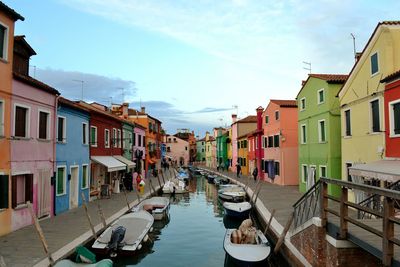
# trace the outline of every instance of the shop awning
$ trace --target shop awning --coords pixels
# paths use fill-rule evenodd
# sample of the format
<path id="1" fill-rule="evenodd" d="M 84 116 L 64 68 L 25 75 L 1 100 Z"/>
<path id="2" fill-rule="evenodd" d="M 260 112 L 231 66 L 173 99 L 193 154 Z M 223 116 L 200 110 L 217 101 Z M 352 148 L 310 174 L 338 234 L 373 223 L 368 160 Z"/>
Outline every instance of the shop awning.
<path id="1" fill-rule="evenodd" d="M 400 160 L 382 160 L 363 164 L 356 164 L 349 168 L 349 174 L 352 175 L 363 177 L 366 179 L 377 179 L 385 181 L 394 182 L 400 180 Z"/>
<path id="2" fill-rule="evenodd" d="M 137 164 L 129 160 L 122 156 L 118 155 L 115 156 L 112 156 L 116 159 L 127 165 L 128 169 L 131 169 L 135 167 L 136 165 Z"/>
<path id="3" fill-rule="evenodd" d="M 126 164 L 125 164 L 111 156 L 92 156 L 91 159 L 92 160 L 95 162 L 100 164 L 106 167 L 108 172 L 118 171 L 121 170 L 125 170 L 126 168 Z"/>

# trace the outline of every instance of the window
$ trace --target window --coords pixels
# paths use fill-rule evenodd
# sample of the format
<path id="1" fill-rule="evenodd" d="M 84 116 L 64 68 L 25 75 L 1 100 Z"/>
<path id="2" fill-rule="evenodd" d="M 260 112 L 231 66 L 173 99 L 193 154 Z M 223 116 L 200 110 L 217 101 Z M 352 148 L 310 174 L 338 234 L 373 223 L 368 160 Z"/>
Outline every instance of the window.
<path id="1" fill-rule="evenodd" d="M 258 138 L 256 135 L 255 142 L 255 149 L 258 149 Z M 253 141 L 254 143 L 254 140 Z M 254 148 L 254 145 L 253 146 Z M 254 149 L 253 148 L 253 150 L 254 150 Z"/>
<path id="2" fill-rule="evenodd" d="M 0 210 L 9 208 L 9 176 L 7 175 L 0 174 Z"/>
<path id="3" fill-rule="evenodd" d="M 306 126 L 307 125 L 303 124 L 301 126 L 301 144 L 306 144 L 307 142 L 307 135 L 306 137 L 307 132 L 306 130 Z"/>
<path id="4" fill-rule="evenodd" d="M 202 142 L 202 145 L 204 145 L 204 142 Z"/>
<path id="5" fill-rule="evenodd" d="M 265 123 L 268 124 L 269 122 L 269 116 L 265 116 Z"/>
<path id="6" fill-rule="evenodd" d="M 308 174 L 308 169 L 307 165 L 303 164 L 301 165 L 302 167 L 302 177 L 301 175 L 302 179 L 302 182 L 305 183 L 307 182 Z"/>
<path id="7" fill-rule="evenodd" d="M 85 145 L 89 144 L 88 143 L 88 124 L 86 123 L 82 123 L 82 143 Z"/>
<path id="8" fill-rule="evenodd" d="M 97 127 L 93 126 L 91 126 L 91 133 L 90 137 L 91 141 L 91 146 L 93 147 L 97 147 Z"/>
<path id="9" fill-rule="evenodd" d="M 261 162 L 261 169 L 263 172 L 264 168 L 264 159 L 262 159 Z"/>
<path id="10" fill-rule="evenodd" d="M 325 100 L 324 89 L 320 89 L 319 91 L 318 89 L 318 104 L 320 104 L 324 103 Z"/>
<path id="11" fill-rule="evenodd" d="M 325 120 L 319 120 L 318 123 L 319 140 L 320 143 L 322 143 L 326 142 L 326 133 L 325 124 Z"/>
<path id="12" fill-rule="evenodd" d="M 18 208 L 18 206 L 24 205 L 28 201 L 33 202 L 33 174 L 24 174 L 20 175 L 16 175 L 12 176 L 12 208 Z"/>
<path id="13" fill-rule="evenodd" d="M 321 177 L 325 177 L 325 178 L 327 177 L 326 166 L 320 165 L 319 168 L 319 176 Z"/>
<path id="14" fill-rule="evenodd" d="M 300 110 L 302 111 L 306 109 L 306 98 L 301 98 L 300 101 Z"/>
<path id="15" fill-rule="evenodd" d="M 176 142 L 177 142 L 176 138 L 173 138 L 173 141 Z"/>
<path id="16" fill-rule="evenodd" d="M 0 136 L 4 136 L 4 112 L 5 108 L 4 105 L 4 101 L 2 100 L 0 100 Z"/>
<path id="17" fill-rule="evenodd" d="M 279 120 L 279 111 L 275 111 L 275 120 Z"/>
<path id="18" fill-rule="evenodd" d="M 117 131 L 114 127 L 113 130 L 113 134 L 112 141 L 113 147 L 117 147 Z"/>
<path id="19" fill-rule="evenodd" d="M 142 146 L 141 145 L 142 137 L 139 133 L 138 135 L 138 147 Z"/>
<path id="20" fill-rule="evenodd" d="M 7 60 L 8 39 L 8 27 L 0 23 L 0 58 Z"/>
<path id="21" fill-rule="evenodd" d="M 345 136 L 351 136 L 351 117 L 350 110 L 346 110 L 345 113 Z"/>
<path id="22" fill-rule="evenodd" d="M 29 123 L 30 119 L 29 112 L 29 108 L 20 106 L 15 106 L 15 118 L 14 127 L 15 125 L 14 132 L 14 136 L 17 137 L 29 137 Z"/>
<path id="23" fill-rule="evenodd" d="M 278 175 L 279 177 L 280 173 L 280 163 L 277 161 L 275 161 L 274 164 L 275 171 L 275 175 Z"/>
<path id="24" fill-rule="evenodd" d="M 185 146 L 185 150 L 187 151 L 187 146 Z"/>
<path id="25" fill-rule="evenodd" d="M 202 148 L 202 152 L 205 152 L 204 148 Z"/>
<path id="26" fill-rule="evenodd" d="M 279 138 L 280 140 L 279 136 L 280 135 L 274 135 L 274 147 L 279 147 Z"/>
<path id="27" fill-rule="evenodd" d="M 167 152 L 170 152 L 171 150 L 169 146 L 167 148 Z"/>
<path id="28" fill-rule="evenodd" d="M 66 118 L 64 117 L 58 116 L 57 123 L 57 142 L 64 143 L 66 142 Z"/>
<path id="29" fill-rule="evenodd" d="M 105 148 L 109 148 L 110 146 L 110 134 L 108 129 L 105 129 L 105 133 L 104 137 L 105 143 Z"/>
<path id="30" fill-rule="evenodd" d="M 136 146 L 136 133 L 133 133 L 132 140 L 132 145 L 135 146 Z"/>
<path id="31" fill-rule="evenodd" d="M 49 139 L 49 115 L 51 115 L 47 112 L 43 111 L 39 111 L 39 121 L 38 138 L 46 140 Z"/>
<path id="32" fill-rule="evenodd" d="M 352 182 L 352 178 L 349 172 L 349 168 L 352 167 L 352 163 L 346 163 L 346 167 L 347 179 L 349 182 Z"/>
<path id="33" fill-rule="evenodd" d="M 121 135 L 121 130 L 118 129 L 117 131 L 118 137 L 117 135 L 118 148 L 121 148 L 121 144 L 122 140 Z"/>
<path id="34" fill-rule="evenodd" d="M 59 195 L 64 195 L 66 192 L 66 167 L 64 166 L 60 167 L 57 167 L 56 182 L 56 194 Z"/>
<path id="35" fill-rule="evenodd" d="M 371 75 L 373 75 L 377 73 L 378 73 L 379 69 L 378 62 L 378 54 L 377 52 L 373 54 L 370 59 L 371 63 Z"/>
<path id="36" fill-rule="evenodd" d="M 143 135 L 142 140 L 143 147 L 145 147 L 145 135 L 144 137 Z"/>
<path id="37" fill-rule="evenodd" d="M 268 147 L 273 147 L 273 138 L 275 137 L 271 136 L 268 136 Z"/>
<path id="38" fill-rule="evenodd" d="M 82 189 L 84 189 L 88 188 L 88 176 L 89 178 L 88 169 L 88 165 L 82 165 Z"/>
<path id="39" fill-rule="evenodd" d="M 398 136 L 400 135 L 400 100 L 397 100 L 397 101 L 389 103 L 389 109 L 390 131 L 390 135 L 391 137 Z"/>
<path id="40" fill-rule="evenodd" d="M 372 128 L 372 132 L 380 132 L 380 126 L 379 109 L 379 100 L 377 99 L 370 102 L 371 108 L 371 114 Z"/>
<path id="41" fill-rule="evenodd" d="M 243 140 L 243 146 L 244 144 L 243 148 L 247 148 L 247 140 Z"/>

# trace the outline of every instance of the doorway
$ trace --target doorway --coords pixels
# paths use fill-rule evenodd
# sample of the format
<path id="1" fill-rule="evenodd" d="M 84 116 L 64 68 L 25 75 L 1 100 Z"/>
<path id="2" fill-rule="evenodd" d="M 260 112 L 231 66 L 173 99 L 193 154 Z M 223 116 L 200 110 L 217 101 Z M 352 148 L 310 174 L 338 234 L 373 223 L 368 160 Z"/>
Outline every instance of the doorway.
<path id="1" fill-rule="evenodd" d="M 79 167 L 77 166 L 71 166 L 70 169 L 70 190 L 69 207 L 70 209 L 78 207 L 79 186 Z"/>

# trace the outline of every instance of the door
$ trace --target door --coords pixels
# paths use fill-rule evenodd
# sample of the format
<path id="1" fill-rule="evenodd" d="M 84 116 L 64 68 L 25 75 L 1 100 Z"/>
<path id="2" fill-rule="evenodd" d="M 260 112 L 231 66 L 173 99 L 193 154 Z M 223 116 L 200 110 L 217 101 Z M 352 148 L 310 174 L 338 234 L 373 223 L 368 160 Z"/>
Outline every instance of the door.
<path id="1" fill-rule="evenodd" d="M 79 186 L 79 167 L 77 166 L 71 166 L 70 171 L 71 178 L 70 179 L 70 196 L 69 201 L 70 199 L 69 208 L 71 208 L 69 209 L 78 207 Z"/>
<path id="2" fill-rule="evenodd" d="M 46 169 L 41 169 L 39 170 L 38 183 L 38 217 L 41 218 L 45 217 L 50 215 L 51 207 L 51 178 L 51 174 L 50 170 Z"/>

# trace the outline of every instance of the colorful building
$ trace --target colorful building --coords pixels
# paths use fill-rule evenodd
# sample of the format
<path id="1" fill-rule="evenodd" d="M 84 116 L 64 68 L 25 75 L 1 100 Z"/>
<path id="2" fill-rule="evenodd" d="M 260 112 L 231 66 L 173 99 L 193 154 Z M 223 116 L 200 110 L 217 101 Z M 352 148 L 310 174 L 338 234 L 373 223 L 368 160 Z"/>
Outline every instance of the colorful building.
<path id="1" fill-rule="evenodd" d="M 59 214 L 68 210 L 82 205 L 82 192 L 85 196 L 85 200 L 89 200 L 90 176 L 89 136 L 89 121 L 90 115 L 89 111 L 76 103 L 61 97 L 58 99 L 57 120 L 57 133 L 55 138 L 56 142 L 56 169 L 57 185 L 56 189 L 55 214 Z"/>
<path id="2" fill-rule="evenodd" d="M 11 111 L 11 181 L 12 231 L 32 224 L 32 219 L 25 202 L 31 202 L 37 217 L 42 218 L 52 216 L 54 209 L 54 200 L 57 184 L 50 183 L 53 175 L 56 149 L 54 139 L 55 135 L 57 98 L 59 94 L 57 90 L 33 78 L 28 75 L 30 57 L 36 54 L 22 36 L 14 38 L 13 80 L 12 84 Z"/>
<path id="3" fill-rule="evenodd" d="M 249 150 L 248 155 L 249 173 L 252 174 L 256 166 L 258 170 L 258 178 L 264 179 L 264 174 L 263 170 L 264 164 L 264 135 L 263 137 L 264 132 L 262 127 L 263 123 L 263 119 L 262 115 L 264 110 L 261 106 L 256 109 L 257 115 L 257 126 L 256 130 L 252 131 L 247 135 L 248 141 Z"/>
<path id="4" fill-rule="evenodd" d="M 166 143 L 166 158 L 170 159 L 178 165 L 176 166 L 187 166 L 189 163 L 190 158 L 189 147 L 189 142 L 179 138 L 174 135 L 166 135 L 165 138 L 164 142 Z"/>
<path id="5" fill-rule="evenodd" d="M 205 137 L 201 139 L 196 141 L 196 149 L 197 153 L 196 160 L 198 162 L 205 163 L 206 161 L 206 152 L 205 154 L 206 148 L 205 141 Z"/>
<path id="6" fill-rule="evenodd" d="M 239 163 L 238 160 L 238 137 L 249 133 L 257 128 L 257 117 L 253 115 L 248 116 L 243 119 L 239 120 L 237 120 L 237 116 L 234 114 L 232 114 L 232 122 L 231 126 L 232 132 L 232 164 L 231 168 L 235 171 L 236 171 L 236 164 Z"/>
<path id="7" fill-rule="evenodd" d="M 229 127 L 227 133 L 228 134 L 227 141 L 227 165 L 226 165 L 228 169 L 232 171 L 232 138 L 232 129 L 233 128 Z"/>
<path id="8" fill-rule="evenodd" d="M 297 124 L 297 105 L 295 100 L 270 100 L 268 105 L 263 114 L 264 131 L 264 135 L 267 139 L 266 146 L 264 153 L 264 172 L 268 173 L 266 180 L 279 185 L 298 185 L 298 147 Z"/>
<path id="9" fill-rule="evenodd" d="M 123 157 L 129 160 L 133 160 L 133 141 L 134 125 L 133 123 L 127 120 L 123 120 L 122 123 L 122 143 L 123 153 Z"/>
<path id="10" fill-rule="evenodd" d="M 237 140 L 237 149 L 238 153 L 237 164 L 241 166 L 241 169 L 242 175 L 249 175 L 248 152 L 248 141 L 247 136 L 248 134 L 247 133 L 243 135 L 238 137 Z"/>
<path id="11" fill-rule="evenodd" d="M 196 142 L 196 138 L 194 132 L 195 131 L 191 131 L 188 129 L 184 128 L 182 129 L 178 129 L 176 134 L 173 135 L 189 143 L 189 161 L 190 163 L 196 161 L 197 149 Z"/>
<path id="12" fill-rule="evenodd" d="M 339 102 L 336 96 L 348 76 L 347 75 L 327 74 L 310 74 L 297 95 L 298 118 L 299 166 L 298 164 L 299 182 L 299 189 L 302 193 L 306 191 L 321 177 L 325 177 L 337 179 L 341 179 L 341 154 L 340 109 Z M 328 187 L 328 194 L 337 194 L 333 187 Z"/>
<path id="13" fill-rule="evenodd" d="M 145 140 L 146 128 L 142 126 L 139 124 L 135 124 L 133 138 L 133 159 L 136 164 L 136 168 L 135 171 L 137 172 L 144 173 L 145 171 L 144 166 L 145 168 L 146 152 L 146 147 Z"/>
<path id="14" fill-rule="evenodd" d="M 338 94 L 341 108 L 342 148 L 342 179 L 352 181 L 384 186 L 386 181 L 391 180 L 386 176 L 378 175 L 374 170 L 378 170 L 381 166 L 395 164 L 399 164 L 396 162 L 383 162 L 385 155 L 385 140 L 386 136 L 385 132 L 389 130 L 390 126 L 384 124 L 385 120 L 384 115 L 384 101 L 385 83 L 381 83 L 382 79 L 397 71 L 400 65 L 400 21 L 379 22 L 360 56 L 351 71 L 348 79 Z"/>
<path id="15" fill-rule="evenodd" d="M 214 147 L 213 143 L 215 143 L 215 141 L 214 137 L 209 134 L 209 132 L 206 132 L 205 142 L 206 150 L 205 154 L 206 156 L 206 166 L 209 167 L 216 167 L 215 162 L 213 156 L 213 151 Z"/>
<path id="16" fill-rule="evenodd" d="M 226 129 L 219 127 L 221 128 L 217 128 L 216 147 L 216 156 L 217 166 L 223 167 L 225 169 L 229 164 L 227 161 L 227 142 L 228 134 Z"/>
<path id="17" fill-rule="evenodd" d="M 14 25 L 17 20 L 25 20 L 22 16 L 1 2 L 0 3 L 0 43 L 3 44 L 0 48 L 0 77 L 1 81 L 0 92 L 0 172 L 0 236 L 8 233 L 12 231 L 12 224 L 11 220 L 13 211 L 11 207 L 12 198 L 11 185 L 12 183 L 10 173 L 11 163 L 10 147 L 12 131 L 11 126 L 11 111 L 12 109 L 11 100 L 13 77 L 13 62 L 14 40 Z"/>

